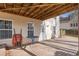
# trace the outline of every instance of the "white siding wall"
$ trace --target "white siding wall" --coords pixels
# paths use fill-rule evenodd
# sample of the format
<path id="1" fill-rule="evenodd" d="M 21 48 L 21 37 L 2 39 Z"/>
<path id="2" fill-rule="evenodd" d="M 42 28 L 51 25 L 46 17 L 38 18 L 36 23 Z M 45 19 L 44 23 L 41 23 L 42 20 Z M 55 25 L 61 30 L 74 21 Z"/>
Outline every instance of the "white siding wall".
<path id="1" fill-rule="evenodd" d="M 22 34 L 24 39 L 29 39 L 27 38 L 26 38 L 28 33 L 27 32 L 27 24 L 31 21 L 35 22 L 34 23 L 34 34 L 35 36 L 39 36 L 40 32 L 40 28 L 41 22 L 40 20 L 33 19 L 21 16 L 19 16 L 11 14 L 0 12 L 0 19 L 3 20 L 12 20 L 13 24 L 13 28 L 15 28 L 16 33 L 20 33 L 21 28 L 22 30 Z M 12 42 L 12 37 L 11 39 L 7 39 L 1 40 L 0 38 L 0 44 L 4 43 L 11 44 Z M 14 35 L 14 31 L 12 31 L 13 33 Z"/>

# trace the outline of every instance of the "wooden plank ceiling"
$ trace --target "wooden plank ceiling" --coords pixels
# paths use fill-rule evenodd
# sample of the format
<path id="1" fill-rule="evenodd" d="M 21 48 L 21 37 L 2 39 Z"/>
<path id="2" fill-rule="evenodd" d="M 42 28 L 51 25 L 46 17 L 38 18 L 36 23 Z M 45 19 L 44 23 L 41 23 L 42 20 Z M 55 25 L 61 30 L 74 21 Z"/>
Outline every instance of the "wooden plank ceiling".
<path id="1" fill-rule="evenodd" d="M 59 15 L 63 13 L 70 12 L 68 11 L 74 10 L 78 8 L 78 4 L 76 3 L 68 4 L 70 3 L 62 3 L 64 4 L 60 3 L 61 4 L 55 3 L 57 4 L 53 3 L 0 3 L 0 10 L 1 12 L 5 12 L 9 13 L 23 16 L 27 17 L 32 18 L 43 20 L 53 17 Z"/>

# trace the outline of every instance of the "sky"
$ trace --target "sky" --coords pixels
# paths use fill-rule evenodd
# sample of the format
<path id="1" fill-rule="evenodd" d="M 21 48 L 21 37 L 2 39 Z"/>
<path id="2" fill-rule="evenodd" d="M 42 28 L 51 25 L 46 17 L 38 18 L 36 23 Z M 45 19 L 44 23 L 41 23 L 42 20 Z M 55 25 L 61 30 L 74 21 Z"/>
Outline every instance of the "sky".
<path id="1" fill-rule="evenodd" d="M 70 15 L 72 13 L 66 13 L 59 16 L 63 17 L 66 17 Z"/>

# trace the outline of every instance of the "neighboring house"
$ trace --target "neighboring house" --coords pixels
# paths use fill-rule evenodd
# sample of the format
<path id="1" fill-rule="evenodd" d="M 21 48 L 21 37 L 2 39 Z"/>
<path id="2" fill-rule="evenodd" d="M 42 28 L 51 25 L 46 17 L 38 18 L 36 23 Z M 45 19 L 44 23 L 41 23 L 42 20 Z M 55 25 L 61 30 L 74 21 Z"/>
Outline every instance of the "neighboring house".
<path id="1" fill-rule="evenodd" d="M 60 17 L 60 28 L 63 29 L 70 30 L 68 29 L 73 29 L 77 30 L 78 28 L 78 10 L 75 10 L 69 13 L 72 13 L 67 17 Z"/>
<path id="2" fill-rule="evenodd" d="M 66 17 L 61 17 L 60 15 L 60 24 L 61 32 L 65 34 L 78 34 L 78 10 L 73 10 L 75 11 L 71 11 L 69 15 Z"/>

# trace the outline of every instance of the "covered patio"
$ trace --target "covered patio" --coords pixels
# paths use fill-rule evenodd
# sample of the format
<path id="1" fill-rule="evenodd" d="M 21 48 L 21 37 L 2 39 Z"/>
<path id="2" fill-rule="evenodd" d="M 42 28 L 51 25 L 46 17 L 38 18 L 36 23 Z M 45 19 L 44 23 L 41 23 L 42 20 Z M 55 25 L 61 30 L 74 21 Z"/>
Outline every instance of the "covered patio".
<path id="1" fill-rule="evenodd" d="M 4 23 L 5 26 L 0 27 L 0 34 L 1 32 L 0 37 L 0 57 L 1 55 L 3 56 L 5 55 L 5 51 L 4 44 L 8 44 L 6 45 L 12 47 L 9 52 L 10 52 L 10 55 L 8 56 L 76 56 L 77 52 L 79 51 L 79 47 L 78 42 L 79 44 L 78 40 L 79 41 L 77 37 L 71 37 L 69 36 L 61 37 L 59 30 L 58 24 L 60 23 L 55 24 L 57 25 L 56 29 L 57 31 L 56 30 L 56 35 L 53 34 L 53 36 L 54 38 L 51 37 L 52 34 L 50 30 L 48 29 L 45 36 L 45 34 L 40 34 L 45 31 L 41 30 L 43 29 L 42 25 L 46 24 L 50 24 L 51 20 L 49 19 L 52 19 L 53 21 L 53 18 L 57 16 L 57 20 L 59 18 L 58 16 L 65 13 L 75 10 L 78 10 L 78 12 L 79 12 L 79 8 L 79 4 L 75 3 L 70 3 L 72 4 L 66 3 L 57 3 L 59 4 L 51 3 L 0 3 L 0 24 L 3 23 Z M 15 34 L 21 34 L 22 36 L 22 46 L 20 47 L 13 47 L 12 43 L 13 35 Z M 48 25 L 45 26 L 50 28 L 52 28 Z M 78 22 L 79 20 L 79 13 L 78 14 Z M 78 31 L 79 29 L 79 22 L 78 24 Z M 79 36 L 79 30 L 78 32 L 78 38 Z M 2 36 L 2 33 L 5 33 L 5 35 L 3 34 Z M 33 27 L 28 27 L 31 26 Z M 50 20 L 50 23 L 49 21 Z M 45 21 L 45 24 L 44 22 Z M 9 25 L 6 25 L 7 24 Z"/>

